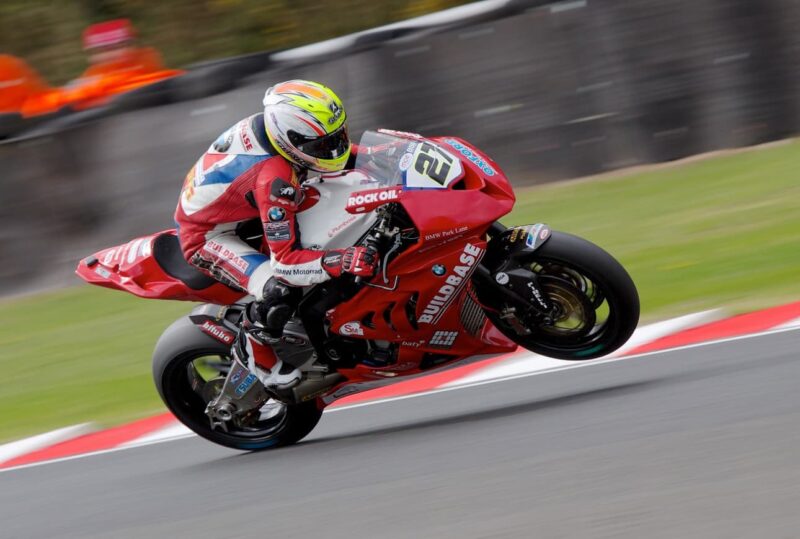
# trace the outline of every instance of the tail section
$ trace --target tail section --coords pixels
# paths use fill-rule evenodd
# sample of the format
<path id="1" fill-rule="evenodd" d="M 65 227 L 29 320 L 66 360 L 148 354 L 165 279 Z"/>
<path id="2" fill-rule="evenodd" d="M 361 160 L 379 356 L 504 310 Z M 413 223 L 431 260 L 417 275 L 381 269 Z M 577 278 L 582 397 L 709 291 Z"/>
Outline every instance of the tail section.
<path id="1" fill-rule="evenodd" d="M 102 250 L 82 260 L 75 271 L 79 277 L 91 284 L 125 291 L 143 298 L 210 302 L 220 304 L 232 304 L 246 294 L 220 283 L 190 265 L 183 257 L 175 230 L 167 230 L 154 234 L 138 238 L 118 246 Z"/>

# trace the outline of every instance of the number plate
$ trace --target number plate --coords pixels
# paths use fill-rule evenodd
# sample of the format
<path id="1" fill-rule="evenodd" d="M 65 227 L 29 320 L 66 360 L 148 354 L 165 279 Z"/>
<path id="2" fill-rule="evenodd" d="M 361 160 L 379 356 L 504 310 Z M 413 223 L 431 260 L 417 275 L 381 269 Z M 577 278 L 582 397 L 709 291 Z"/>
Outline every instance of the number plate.
<path id="1" fill-rule="evenodd" d="M 404 172 L 404 187 L 410 189 L 445 189 L 452 183 L 462 177 L 463 169 L 460 160 L 450 153 L 435 144 L 428 142 L 421 142 L 410 152 L 403 156 L 400 162 L 406 161 L 408 167 Z"/>

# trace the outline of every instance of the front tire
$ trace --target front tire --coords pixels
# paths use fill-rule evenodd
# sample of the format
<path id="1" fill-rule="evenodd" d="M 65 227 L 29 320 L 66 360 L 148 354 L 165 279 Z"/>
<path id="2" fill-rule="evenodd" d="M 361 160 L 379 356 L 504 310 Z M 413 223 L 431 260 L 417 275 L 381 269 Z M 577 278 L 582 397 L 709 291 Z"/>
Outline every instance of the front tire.
<path id="1" fill-rule="evenodd" d="M 311 432 L 323 414 L 314 400 L 298 404 L 289 405 L 270 400 L 250 424 L 237 426 L 231 425 L 228 432 L 212 429 L 205 413 L 206 406 L 219 390 L 230 363 L 230 346 L 215 340 L 202 332 L 186 316 L 174 322 L 162 335 L 156 346 L 153 357 L 153 375 L 156 387 L 165 405 L 184 425 L 203 438 L 226 447 L 243 450 L 262 450 L 294 444 Z"/>
<path id="2" fill-rule="evenodd" d="M 534 273 L 541 287 L 555 308 L 550 321 L 545 322 L 533 316 L 521 316 L 512 323 L 502 317 L 503 312 L 509 305 L 504 302 L 502 294 L 498 294 L 484 283 L 478 284 L 479 297 L 488 308 L 486 314 L 495 326 L 505 335 L 528 350 L 553 358 L 569 360 L 587 360 L 607 355 L 622 346 L 630 337 L 638 324 L 640 309 L 638 293 L 632 280 L 622 265 L 603 249 L 584 239 L 565 233 L 553 231 L 551 237 L 534 251 L 518 257 L 516 263 Z M 518 327 L 524 327 L 528 334 L 521 334 Z"/>

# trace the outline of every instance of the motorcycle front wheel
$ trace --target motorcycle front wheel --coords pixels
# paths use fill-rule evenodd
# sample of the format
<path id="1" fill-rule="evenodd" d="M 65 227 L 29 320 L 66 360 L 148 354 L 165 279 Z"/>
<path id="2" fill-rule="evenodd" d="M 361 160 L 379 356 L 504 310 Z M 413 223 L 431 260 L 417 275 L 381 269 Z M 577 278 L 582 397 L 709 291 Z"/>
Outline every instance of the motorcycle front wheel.
<path id="1" fill-rule="evenodd" d="M 478 297 L 485 306 L 486 315 L 501 332 L 518 344 L 533 352 L 558 359 L 573 360 L 587 360 L 607 355 L 622 346 L 630 337 L 638 324 L 640 307 L 638 293 L 630 276 L 618 261 L 601 248 L 586 240 L 566 233 L 553 231 L 551 237 L 536 250 L 516 261 L 517 267 L 530 271 L 554 308 L 545 317 L 534 309 L 511 304 L 488 283 L 476 283 Z"/>

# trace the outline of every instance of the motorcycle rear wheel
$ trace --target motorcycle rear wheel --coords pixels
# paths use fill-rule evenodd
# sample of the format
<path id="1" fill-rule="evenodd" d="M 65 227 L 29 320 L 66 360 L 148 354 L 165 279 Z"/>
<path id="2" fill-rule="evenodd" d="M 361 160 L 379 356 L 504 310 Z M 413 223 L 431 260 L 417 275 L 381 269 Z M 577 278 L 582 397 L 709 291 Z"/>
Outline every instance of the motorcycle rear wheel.
<path id="1" fill-rule="evenodd" d="M 607 355 L 622 346 L 630 337 L 638 324 L 640 308 L 638 293 L 632 279 L 619 262 L 601 248 L 586 240 L 566 233 L 554 231 L 549 239 L 535 251 L 519 260 L 519 266 L 536 274 L 540 286 L 554 306 L 553 320 L 549 323 L 539 321 L 534 323 L 524 319 L 514 320 L 531 333 L 521 334 L 500 314 L 508 306 L 501 295 L 484 286 L 477 285 L 480 300 L 490 308 L 485 309 L 487 317 L 505 335 L 528 350 L 553 358 L 569 360 L 587 360 Z"/>
<path id="2" fill-rule="evenodd" d="M 311 432 L 318 422 L 322 414 L 314 401 L 289 405 L 270 400 L 260 411 L 260 415 L 245 425 L 230 425 L 228 432 L 211 428 L 209 420 L 205 413 L 206 406 L 219 390 L 231 360 L 229 346 L 215 340 L 198 330 L 187 316 L 176 321 L 163 333 L 156 346 L 153 358 L 153 377 L 160 396 L 170 411 L 186 426 L 201 437 L 218 444 L 240 450 L 262 450 L 294 444 Z"/>

